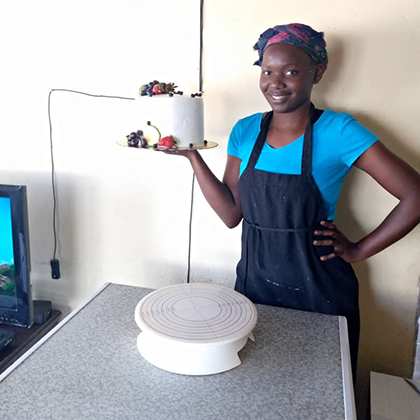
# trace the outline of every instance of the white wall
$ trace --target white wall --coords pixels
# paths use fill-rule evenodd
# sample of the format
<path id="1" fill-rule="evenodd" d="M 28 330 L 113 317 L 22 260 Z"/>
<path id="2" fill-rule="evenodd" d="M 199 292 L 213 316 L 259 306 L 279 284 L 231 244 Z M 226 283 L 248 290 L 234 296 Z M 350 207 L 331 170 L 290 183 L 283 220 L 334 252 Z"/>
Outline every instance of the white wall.
<path id="1" fill-rule="evenodd" d="M 51 89 L 71 89 L 97 94 L 134 97 L 140 85 L 153 79 L 177 83 L 186 93 L 198 90 L 199 37 L 199 0 L 114 1 L 76 0 L 70 2 L 46 0 L 2 3 L 0 13 L 0 35 L 2 39 L 0 153 L 0 183 L 28 184 L 31 229 L 32 273 L 36 297 L 51 300 L 66 313 L 107 280 L 153 288 L 186 281 L 189 215 L 192 173 L 186 160 L 155 153 L 120 148 L 114 144 L 134 129 L 131 101 L 97 98 L 55 91 L 51 98 L 54 148 L 58 201 L 59 258 L 63 277 L 58 281 L 51 280 L 49 262 L 53 253 L 51 171 L 47 99 Z M 258 90 L 258 69 L 252 65 L 256 58 L 252 48 L 260 33 L 269 26 L 296 21 L 304 22 L 326 32 L 331 65 L 313 95 L 317 106 L 352 113 L 383 140 L 386 145 L 419 170 L 420 160 L 417 120 L 420 110 L 418 72 L 419 67 L 420 7 L 417 0 L 340 2 L 331 0 L 283 2 L 264 0 L 251 2 L 210 0 L 205 5 L 204 53 L 204 80 L 206 123 L 206 139 L 219 142 L 219 148 L 203 152 L 203 156 L 219 177 L 223 174 L 229 131 L 239 117 L 268 108 Z M 354 265 L 361 284 L 362 329 L 359 373 L 358 399 L 366 403 L 369 370 L 404 376 L 410 375 L 414 345 L 415 308 L 418 294 L 420 230 L 416 230 L 398 244 L 365 262 Z M 191 277 L 193 281 L 208 281 L 233 286 L 240 249 L 240 228 L 228 230 L 211 210 L 196 186 L 194 205 Z M 337 223 L 355 241 L 379 224 L 396 201 L 362 173 L 351 173 L 345 184 L 340 202 Z"/>

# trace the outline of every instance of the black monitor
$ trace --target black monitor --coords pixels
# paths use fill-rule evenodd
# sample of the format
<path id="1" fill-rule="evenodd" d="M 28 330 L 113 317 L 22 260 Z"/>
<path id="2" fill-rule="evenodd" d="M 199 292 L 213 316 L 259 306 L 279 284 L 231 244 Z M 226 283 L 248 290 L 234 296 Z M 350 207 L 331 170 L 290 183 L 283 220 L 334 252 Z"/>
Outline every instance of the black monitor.
<path id="1" fill-rule="evenodd" d="M 27 202 L 26 186 L 0 185 L 0 323 L 25 327 L 30 327 L 33 322 L 33 311 L 30 276 L 30 257 Z"/>

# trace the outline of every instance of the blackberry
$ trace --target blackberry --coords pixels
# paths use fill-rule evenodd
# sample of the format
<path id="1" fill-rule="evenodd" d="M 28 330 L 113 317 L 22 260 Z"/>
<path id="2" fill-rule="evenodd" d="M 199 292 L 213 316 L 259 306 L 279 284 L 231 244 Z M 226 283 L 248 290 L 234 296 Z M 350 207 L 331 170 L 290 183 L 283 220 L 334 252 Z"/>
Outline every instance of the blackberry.
<path id="1" fill-rule="evenodd" d="M 137 138 L 133 138 L 128 140 L 128 146 L 131 147 L 137 147 L 139 143 L 139 139 Z"/>

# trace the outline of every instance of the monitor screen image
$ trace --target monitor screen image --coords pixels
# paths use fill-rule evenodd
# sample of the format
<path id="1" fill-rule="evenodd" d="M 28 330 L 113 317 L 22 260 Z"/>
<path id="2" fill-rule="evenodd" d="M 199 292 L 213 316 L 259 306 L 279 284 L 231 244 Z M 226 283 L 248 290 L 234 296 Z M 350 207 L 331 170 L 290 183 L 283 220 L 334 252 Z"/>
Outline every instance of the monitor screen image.
<path id="1" fill-rule="evenodd" d="M 10 198 L 0 197 L 0 268 L 0 296 L 3 296 L 0 300 L 0 305 L 5 308 L 12 310 L 17 310 L 17 304 L 14 257 L 13 248 L 12 222 L 11 207 L 11 202 Z"/>
<path id="2" fill-rule="evenodd" d="M 30 274 L 31 266 L 30 261 L 29 228 L 26 185 L 0 185 L 0 324 L 6 324 L 24 327 L 30 327 L 33 322 L 33 307 Z"/>

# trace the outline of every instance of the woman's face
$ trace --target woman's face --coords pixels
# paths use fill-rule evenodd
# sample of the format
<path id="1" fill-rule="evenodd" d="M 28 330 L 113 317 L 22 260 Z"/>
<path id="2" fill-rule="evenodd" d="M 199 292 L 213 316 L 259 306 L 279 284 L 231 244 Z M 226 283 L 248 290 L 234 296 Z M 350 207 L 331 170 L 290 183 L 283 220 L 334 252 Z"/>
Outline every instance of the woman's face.
<path id="1" fill-rule="evenodd" d="M 289 113 L 294 111 L 301 106 L 310 102 L 310 98 L 313 85 L 319 82 L 322 76 L 322 71 L 320 66 L 316 66 L 307 54 L 297 47 L 287 44 L 273 44 L 267 48 L 264 54 L 261 68 L 260 85 L 261 90 L 274 112 L 283 113 Z"/>

